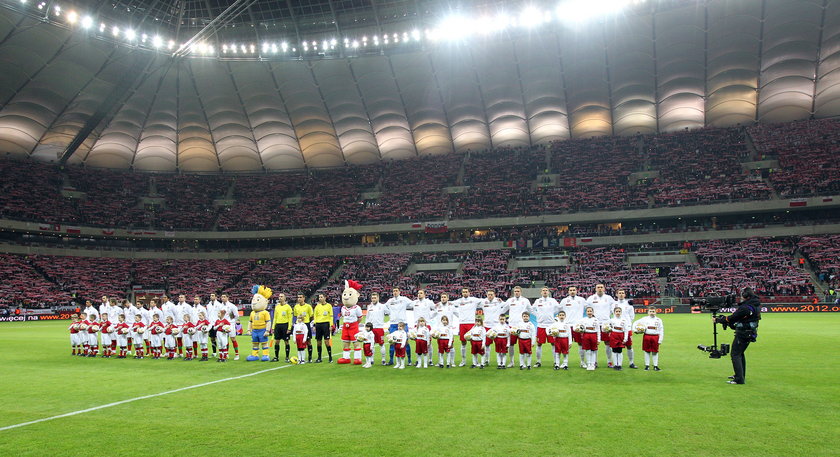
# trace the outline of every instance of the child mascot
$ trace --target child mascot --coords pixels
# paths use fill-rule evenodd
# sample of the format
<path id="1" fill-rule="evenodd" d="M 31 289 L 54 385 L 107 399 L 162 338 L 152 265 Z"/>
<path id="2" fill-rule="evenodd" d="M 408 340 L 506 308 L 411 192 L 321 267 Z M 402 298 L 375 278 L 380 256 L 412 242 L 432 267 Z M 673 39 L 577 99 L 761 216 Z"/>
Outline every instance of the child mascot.
<path id="1" fill-rule="evenodd" d="M 267 311 L 268 301 L 272 294 L 272 289 L 266 287 L 261 285 L 253 285 L 251 292 L 254 294 L 252 300 L 248 331 L 251 335 L 252 343 L 252 351 L 251 355 L 247 357 L 246 361 L 269 361 L 268 335 L 270 331 L 269 325 L 271 321 L 270 313 Z M 260 350 L 262 351 L 262 357 L 259 356 Z"/>
<path id="2" fill-rule="evenodd" d="M 361 354 L 361 343 L 356 340 L 356 335 L 359 331 L 359 323 L 362 317 L 361 307 L 357 304 L 360 296 L 359 291 L 363 285 L 353 280 L 345 281 L 345 287 L 342 293 L 342 307 L 341 312 L 342 326 L 341 337 L 343 345 L 343 356 L 338 360 L 338 364 L 350 364 L 350 346 L 353 345 L 353 355 L 352 364 L 357 365 L 362 365 Z"/>

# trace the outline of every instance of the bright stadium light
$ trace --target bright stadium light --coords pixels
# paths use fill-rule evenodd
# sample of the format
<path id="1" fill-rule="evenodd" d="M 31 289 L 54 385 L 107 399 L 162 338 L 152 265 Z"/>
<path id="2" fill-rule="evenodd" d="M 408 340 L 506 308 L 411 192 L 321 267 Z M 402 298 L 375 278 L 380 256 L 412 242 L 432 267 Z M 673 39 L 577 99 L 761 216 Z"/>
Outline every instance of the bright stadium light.
<path id="1" fill-rule="evenodd" d="M 78 16 L 76 12 L 74 11 L 70 11 L 67 15 L 67 19 L 68 23 L 73 24 L 75 24 L 78 20 Z"/>
<path id="2" fill-rule="evenodd" d="M 557 16 L 561 21 L 570 22 L 584 22 L 600 16 L 605 16 L 619 12 L 631 4 L 633 0 L 599 0 L 595 1 L 589 0 L 566 0 L 557 7 Z"/>
<path id="3" fill-rule="evenodd" d="M 542 22 L 543 15 L 540 10 L 534 7 L 526 7 L 519 16 L 519 24 L 524 27 L 528 28 L 532 28 L 537 26 L 541 24 Z"/>
<path id="4" fill-rule="evenodd" d="M 359 42 L 356 40 L 355 39 L 352 43 L 352 47 L 355 49 L 357 49 L 359 46 Z"/>
<path id="5" fill-rule="evenodd" d="M 115 25 L 112 29 L 112 33 L 114 37 L 120 36 L 119 35 L 120 29 L 116 26 Z"/>
<path id="6" fill-rule="evenodd" d="M 169 49 L 167 50 L 172 50 L 174 48 L 175 44 L 176 43 L 172 40 L 169 40 L 167 48 Z"/>
<path id="7" fill-rule="evenodd" d="M 125 31 L 125 38 L 129 41 L 134 41 L 135 37 L 136 39 L 136 34 L 134 30 L 130 29 L 129 29 Z"/>
<path id="8" fill-rule="evenodd" d="M 84 16 L 81 20 L 81 25 L 83 29 L 89 29 L 93 26 L 93 21 L 92 17 L 88 16 Z"/>
<path id="9" fill-rule="evenodd" d="M 412 32 L 412 37 L 414 40 L 415 41 L 420 41 L 421 35 L 419 30 L 415 29 Z"/>
<path id="10" fill-rule="evenodd" d="M 283 52 L 286 52 L 288 49 L 288 43 L 286 42 L 282 42 L 281 44 L 281 48 Z"/>
<path id="11" fill-rule="evenodd" d="M 163 45 L 163 41 L 161 37 L 156 35 L 152 39 L 152 44 L 155 49 L 159 48 Z"/>

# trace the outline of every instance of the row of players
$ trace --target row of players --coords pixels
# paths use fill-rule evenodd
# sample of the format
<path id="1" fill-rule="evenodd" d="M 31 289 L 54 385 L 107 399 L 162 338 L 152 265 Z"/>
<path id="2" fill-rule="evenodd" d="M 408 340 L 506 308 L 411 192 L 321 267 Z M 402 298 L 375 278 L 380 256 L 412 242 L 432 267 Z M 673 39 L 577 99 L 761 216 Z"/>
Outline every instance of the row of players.
<path id="1" fill-rule="evenodd" d="M 603 284 L 597 284 L 595 293 L 587 299 L 577 295 L 577 289 L 570 286 L 568 296 L 559 302 L 552 298 L 548 288 L 542 288 L 540 297 L 532 303 L 521 295 L 521 288 L 515 286 L 512 297 L 504 302 L 490 289 L 484 299 L 471 296 L 469 289 L 462 289 L 460 298 L 450 301 L 447 293 L 442 294 L 438 305 L 427 299 L 423 290 L 418 291 L 416 301 L 402 296 L 399 288 L 394 288 L 392 298 L 380 304 L 378 293 L 372 293 L 366 316 L 358 305 L 341 308 L 343 354 L 338 363 L 351 363 L 351 344 L 353 348 L 352 363 L 362 365 L 362 343 L 380 346 L 382 365 L 393 365 L 395 352 L 402 348 L 411 365 L 411 348 L 399 330 L 411 336 L 421 333 L 420 350 L 427 349 L 429 338 L 423 338 L 425 330 L 453 334 L 452 339 L 444 339 L 447 350 L 439 353 L 438 366 L 454 365 L 454 337 L 461 340 L 461 367 L 467 364 L 467 347 L 473 352 L 473 365 L 487 366 L 489 354 L 485 349 L 493 345 L 500 356 L 500 346 L 495 345 L 497 337 L 505 341 L 506 353 L 503 359 L 507 368 L 512 367 L 520 332 L 525 332 L 524 341 L 532 340 L 536 348 L 536 367 L 541 365 L 543 344 L 548 343 L 555 348 L 555 369 L 568 367 L 567 357 L 560 365 L 559 355 L 567 355 L 569 350 L 557 345 L 551 329 L 558 326 L 567 329 L 569 341 L 578 343 L 581 367 L 593 370 L 597 364 L 597 349 L 600 342 L 604 341 L 608 368 L 617 366 L 616 357 L 626 346 L 631 369 L 635 367 L 631 331 L 635 325 L 643 326 L 646 369 L 653 362 L 654 370 L 658 370 L 658 351 L 664 335 L 663 323 L 655 314 L 655 309 L 648 311 L 648 316 L 634 323 L 635 310 L 622 289 L 617 292 L 618 300 L 606 294 Z M 268 331 L 273 337 L 275 361 L 279 360 L 280 341 L 286 341 L 286 361 L 290 360 L 290 336 L 294 334 L 299 360 L 304 361 L 303 350 L 307 352 L 306 360 L 312 362 L 312 333 L 318 341 L 318 357 L 315 362 L 321 362 L 323 340 L 327 343 L 329 362 L 332 362 L 331 339 L 332 307 L 321 293 L 315 309 L 301 301 L 293 308 L 285 302 L 285 295 L 281 293 Z M 531 344 L 524 343 L 526 347 L 519 346 L 520 351 L 527 350 L 525 359 L 520 354 L 520 366 L 527 368 L 530 364 Z M 386 364 L 386 327 L 392 340 L 396 337 L 396 343 L 389 344 L 390 359 Z M 371 366 L 373 356 L 366 351 L 364 366 Z M 429 363 L 427 350 L 416 366 Z M 474 332 L 480 327 L 484 333 L 480 339 Z M 360 332 L 359 324 L 366 319 L 365 330 Z M 625 336 L 619 342 L 614 335 L 622 332 Z M 483 341 L 483 350 L 472 342 Z M 481 355 L 482 363 L 475 363 L 476 355 Z M 486 336 L 491 332 L 497 332 L 492 339 Z M 315 323 L 312 330 L 308 325 L 312 319 Z M 298 321 L 293 328 L 292 317 Z M 398 360 L 397 368 L 405 363 Z M 252 317 L 249 329 L 255 324 Z M 406 312 L 413 308 L 413 315 Z M 530 321 L 534 316 L 536 325 Z"/>
<path id="2" fill-rule="evenodd" d="M 108 313 L 100 313 L 100 320 L 93 320 L 84 312 L 72 315 L 72 322 L 69 328 L 73 355 L 96 357 L 98 350 L 98 335 L 101 335 L 103 352 L 102 357 L 107 358 L 116 355 L 116 358 L 126 358 L 133 343 L 136 359 L 142 359 L 146 353 L 153 359 L 161 358 L 165 349 L 167 359 L 171 360 L 175 358 L 178 345 L 186 348 L 185 361 L 193 360 L 201 350 L 201 361 L 208 361 L 208 342 L 213 331 L 218 349 L 218 362 L 225 362 L 228 358 L 228 342 L 236 332 L 236 325 L 228 320 L 226 311 L 220 310 L 211 325 L 204 311 L 199 311 L 196 317 L 196 322 L 192 322 L 190 314 L 182 315 L 184 324 L 176 325 L 172 316 L 166 316 L 162 322 L 159 314 L 152 314 L 150 323 L 146 325 L 141 314 L 135 314 L 133 323 L 126 322 L 126 314 L 118 314 L 116 323 L 111 322 Z"/>
<path id="3" fill-rule="evenodd" d="M 170 325 L 177 357 L 184 357 L 184 348 L 193 349 L 193 355 L 198 353 L 197 341 L 186 338 L 189 344 L 185 344 L 185 335 L 181 328 L 188 324 L 196 328 L 208 326 L 207 334 L 214 356 L 219 356 L 219 360 L 223 360 L 218 347 L 218 329 L 221 320 L 231 327 L 231 332 L 223 332 L 224 342 L 233 346 L 235 360 L 239 360 L 239 347 L 236 339 L 239 320 L 239 310 L 229 299 L 226 294 L 221 295 L 221 301 L 217 300 L 216 294 L 210 294 L 210 300 L 206 305 L 202 304 L 199 296 L 193 297 L 193 304 L 187 303 L 185 295 L 179 295 L 177 303 L 172 303 L 166 295 L 162 296 L 160 308 L 156 300 L 150 300 L 148 308 L 140 303 L 136 305 L 127 300 L 122 300 L 121 307 L 115 299 L 104 296 L 97 310 L 88 299 L 82 312 L 70 327 L 71 335 L 81 333 L 88 335 L 76 337 L 78 343 L 73 346 L 72 354 L 94 357 L 99 354 L 100 340 L 104 355 L 114 355 L 116 351 L 112 328 L 121 323 L 134 327 L 137 322 L 143 323 L 143 329 L 150 329 L 154 322 L 158 322 L 166 328 Z M 153 354 L 152 343 L 154 333 L 150 330 L 141 333 L 141 345 L 136 349 L 143 355 L 142 349 L 145 345 L 145 354 Z M 133 337 L 127 340 L 127 353 L 131 353 L 136 345 Z M 199 321 L 206 321 L 206 324 L 199 325 Z M 102 332 L 103 327 L 110 331 Z"/>

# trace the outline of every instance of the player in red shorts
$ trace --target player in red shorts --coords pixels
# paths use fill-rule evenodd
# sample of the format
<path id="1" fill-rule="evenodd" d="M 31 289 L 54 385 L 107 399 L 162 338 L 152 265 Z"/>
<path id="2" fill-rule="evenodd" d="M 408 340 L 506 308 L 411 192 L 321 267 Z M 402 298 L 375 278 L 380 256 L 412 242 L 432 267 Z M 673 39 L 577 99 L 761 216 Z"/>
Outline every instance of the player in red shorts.
<path id="1" fill-rule="evenodd" d="M 406 330 L 405 331 L 406 325 L 404 322 L 399 322 L 396 331 L 391 334 L 392 341 L 395 351 L 395 362 L 394 369 L 405 369 L 406 350 L 408 337 Z"/>
<path id="2" fill-rule="evenodd" d="M 530 322 L 530 314 L 527 312 L 523 312 L 521 316 L 523 323 L 512 329 L 512 333 L 516 333 L 518 340 L 520 370 L 524 370 L 527 362 L 527 369 L 530 371 L 531 367 L 532 347 L 536 340 L 536 328 L 532 322 Z"/>
<path id="3" fill-rule="evenodd" d="M 445 315 L 441 316 L 439 326 L 434 329 L 433 337 L 438 338 L 439 367 L 442 368 L 450 368 L 454 363 L 454 352 L 451 348 L 455 333 L 454 328 L 449 325 L 449 318 Z"/>
<path id="4" fill-rule="evenodd" d="M 452 302 L 460 324 L 459 329 L 459 334 L 461 342 L 461 362 L 458 366 L 462 367 L 466 365 L 466 356 L 467 340 L 466 335 L 473 327 L 476 321 L 476 313 L 478 309 L 483 307 L 483 300 L 476 297 L 471 297 L 469 288 L 462 288 L 461 292 L 462 296 Z"/>
<path id="5" fill-rule="evenodd" d="M 508 349 L 511 332 L 511 328 L 507 323 L 506 315 L 503 314 L 498 317 L 499 322 L 491 329 L 495 334 L 493 342 L 497 356 L 498 369 L 506 369 L 507 363 Z"/>
<path id="6" fill-rule="evenodd" d="M 536 353 L 536 367 L 540 367 L 542 358 L 542 346 L 547 342 L 553 346 L 553 336 L 548 335 L 547 328 L 555 322 L 555 317 L 560 310 L 560 305 L 554 298 L 550 296 L 550 291 L 548 287 L 543 287 L 541 291 L 541 297 L 535 300 L 532 307 L 537 320 Z"/>
<path id="7" fill-rule="evenodd" d="M 595 370 L 597 358 L 597 350 L 600 342 L 601 326 L 594 314 L 594 310 L 590 305 L 585 308 L 586 317 L 578 321 L 578 329 L 582 334 L 582 345 L 585 352 L 586 369 L 590 371 Z"/>
<path id="8" fill-rule="evenodd" d="M 614 370 L 621 371 L 623 362 L 623 351 L 627 338 L 627 324 L 622 315 L 623 310 L 621 306 L 615 306 L 613 311 L 614 317 L 609 322 L 610 330 L 608 344 L 612 352 L 610 361 Z"/>
<path id="9" fill-rule="evenodd" d="M 366 322 L 372 324 L 372 330 L 374 337 L 374 345 L 380 345 L 381 361 L 382 366 L 387 365 L 386 357 L 388 352 L 384 341 L 385 329 L 385 323 L 384 318 L 387 311 L 385 305 L 379 302 L 379 294 L 375 292 L 370 293 L 371 301 L 367 308 Z"/>
<path id="10" fill-rule="evenodd" d="M 485 347 L 486 331 L 483 325 L 483 320 L 480 316 L 476 316 L 474 325 L 467 334 L 470 344 L 472 359 L 472 363 L 471 368 L 479 367 L 480 369 L 484 369 L 483 361 L 483 357 L 485 353 Z"/>
<path id="11" fill-rule="evenodd" d="M 428 368 L 430 357 L 429 350 L 430 332 L 425 318 L 421 317 L 417 320 L 417 326 L 414 331 L 415 347 L 415 353 L 417 356 L 417 368 Z"/>
<path id="12" fill-rule="evenodd" d="M 554 352 L 554 370 L 568 370 L 568 355 L 572 339 L 571 334 L 571 325 L 567 322 L 565 310 L 558 313 L 558 318 L 548 329 L 550 335 L 554 336 L 554 342 L 553 346 Z M 561 354 L 563 359 L 562 366 L 560 363 Z"/>
<path id="13" fill-rule="evenodd" d="M 648 315 L 638 320 L 634 325 L 634 329 L 641 330 L 644 335 L 642 348 L 645 353 L 645 370 L 648 371 L 652 360 L 655 371 L 661 371 L 658 364 L 659 347 L 662 343 L 664 335 L 664 329 L 662 320 L 656 316 L 656 308 L 651 305 L 648 309 Z"/>

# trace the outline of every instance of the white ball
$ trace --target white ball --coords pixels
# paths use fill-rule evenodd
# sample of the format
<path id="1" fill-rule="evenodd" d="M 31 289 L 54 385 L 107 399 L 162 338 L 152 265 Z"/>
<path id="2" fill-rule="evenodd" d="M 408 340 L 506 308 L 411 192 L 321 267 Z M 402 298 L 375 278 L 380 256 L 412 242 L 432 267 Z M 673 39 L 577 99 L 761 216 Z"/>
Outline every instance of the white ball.
<path id="1" fill-rule="evenodd" d="M 438 331 L 434 331 L 431 335 L 432 338 L 434 339 L 438 339 L 440 336 L 440 332 Z"/>
<path id="2" fill-rule="evenodd" d="M 413 340 L 415 340 L 417 337 L 417 335 L 415 331 L 410 331 L 408 335 L 409 338 Z"/>
<path id="3" fill-rule="evenodd" d="M 229 325 L 225 325 L 222 327 L 222 331 L 229 333 L 231 332 L 231 326 Z"/>
<path id="4" fill-rule="evenodd" d="M 605 332 L 611 332 L 612 330 L 612 328 L 610 324 L 608 323 L 606 323 L 602 325 L 602 331 Z"/>
<path id="5" fill-rule="evenodd" d="M 491 339 L 495 339 L 497 336 L 497 332 L 493 330 L 491 330 L 487 332 L 487 338 Z"/>
<path id="6" fill-rule="evenodd" d="M 643 325 L 639 325 L 635 326 L 635 333 L 639 334 L 644 333 L 645 329 L 645 326 Z"/>

